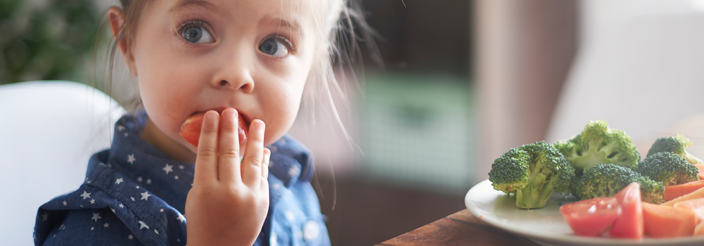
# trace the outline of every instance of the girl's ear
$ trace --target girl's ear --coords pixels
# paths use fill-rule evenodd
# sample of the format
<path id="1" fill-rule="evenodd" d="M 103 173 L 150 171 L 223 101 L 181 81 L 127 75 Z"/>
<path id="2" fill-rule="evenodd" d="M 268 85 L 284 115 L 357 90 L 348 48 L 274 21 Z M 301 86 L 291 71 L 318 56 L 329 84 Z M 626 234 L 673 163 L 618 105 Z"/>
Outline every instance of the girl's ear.
<path id="1" fill-rule="evenodd" d="M 134 58 L 131 47 L 128 47 L 132 44 L 128 41 L 128 37 L 124 37 L 124 31 L 125 17 L 121 9 L 114 7 L 110 7 L 107 12 L 110 25 L 113 35 L 124 61 L 126 66 L 129 68 L 130 72 L 133 76 L 137 76 Z"/>

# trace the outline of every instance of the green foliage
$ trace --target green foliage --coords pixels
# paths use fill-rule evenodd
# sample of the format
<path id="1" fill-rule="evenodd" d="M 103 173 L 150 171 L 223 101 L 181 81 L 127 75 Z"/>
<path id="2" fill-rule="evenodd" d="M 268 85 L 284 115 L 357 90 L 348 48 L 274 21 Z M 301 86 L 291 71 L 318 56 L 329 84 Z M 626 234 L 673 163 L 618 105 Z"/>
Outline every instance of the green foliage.
<path id="1" fill-rule="evenodd" d="M 31 80 L 75 79 L 84 64 L 84 60 L 90 57 L 99 21 L 99 16 L 92 0 L 54 0 L 36 1 L 0 0 L 0 84 Z"/>
<path id="2" fill-rule="evenodd" d="M 629 168 L 613 164 L 600 164 L 586 170 L 583 175 L 579 178 L 573 195 L 582 200 L 600 197 L 609 197 L 613 196 L 632 182 L 638 182 L 641 187 L 641 200 L 652 203 L 660 203 L 664 202 L 663 196 L 664 192 L 664 187 L 662 183 L 655 181 L 643 176 Z"/>
<path id="3" fill-rule="evenodd" d="M 653 144 L 648 152 L 646 157 L 661 152 L 671 152 L 681 156 L 685 158 L 688 162 L 693 164 L 698 163 L 702 163 L 702 160 L 692 155 L 685 150 L 693 145 L 692 141 L 683 136 L 678 134 L 674 137 L 668 137 L 658 138 Z"/>
<path id="4" fill-rule="evenodd" d="M 609 128 L 608 123 L 602 120 L 589 122 L 580 134 L 569 140 L 559 141 L 553 145 L 559 150 L 572 165 L 575 169 L 578 176 L 582 174 L 585 170 L 600 164 L 614 164 L 630 168 L 636 168 L 640 159 L 640 155 L 631 139 L 625 132 L 618 130 Z"/>
<path id="5" fill-rule="evenodd" d="M 490 180 L 494 189 L 510 194 L 514 194 L 516 198 L 516 205 L 520 208 L 528 209 L 544 207 L 547 201 L 553 192 L 564 193 L 569 193 L 570 183 L 574 177 L 574 169 L 558 150 L 543 141 L 531 144 L 527 144 L 520 147 L 511 149 L 495 160 L 489 173 Z"/>
<path id="6" fill-rule="evenodd" d="M 682 156 L 669 152 L 658 152 L 651 155 L 649 155 L 641 162 L 636 170 L 638 172 L 642 175 L 648 177 L 653 180 L 661 182 L 665 185 L 672 185 L 685 183 L 698 180 L 698 168 L 689 162 Z"/>

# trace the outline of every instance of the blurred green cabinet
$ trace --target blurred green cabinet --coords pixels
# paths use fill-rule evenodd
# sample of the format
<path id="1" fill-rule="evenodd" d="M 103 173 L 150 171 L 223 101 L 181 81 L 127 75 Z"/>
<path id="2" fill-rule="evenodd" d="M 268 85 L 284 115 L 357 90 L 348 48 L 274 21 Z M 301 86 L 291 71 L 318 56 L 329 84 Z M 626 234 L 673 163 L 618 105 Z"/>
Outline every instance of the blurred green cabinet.
<path id="1" fill-rule="evenodd" d="M 366 81 L 364 102 L 362 108 L 362 139 L 363 159 L 361 171 L 365 176 L 387 183 L 451 194 L 463 194 L 472 183 L 471 175 L 476 155 L 475 109 L 469 81 L 455 77 L 403 74 L 385 74 L 383 75 L 369 75 Z"/>

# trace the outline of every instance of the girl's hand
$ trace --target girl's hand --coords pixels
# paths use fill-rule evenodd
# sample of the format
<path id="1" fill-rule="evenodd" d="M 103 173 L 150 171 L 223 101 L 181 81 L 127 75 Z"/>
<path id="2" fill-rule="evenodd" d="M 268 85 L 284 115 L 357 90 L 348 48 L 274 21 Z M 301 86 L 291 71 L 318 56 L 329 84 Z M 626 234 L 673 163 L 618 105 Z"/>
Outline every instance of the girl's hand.
<path id="1" fill-rule="evenodd" d="M 243 160 L 240 165 L 237 111 L 229 108 L 222 112 L 221 116 L 215 111 L 206 112 L 198 145 L 193 186 L 188 195 L 186 203 L 187 233 L 188 245 L 192 246 L 221 245 L 252 245 L 259 234 L 267 214 L 269 205 L 268 170 L 270 151 L 263 146 L 265 125 L 261 120 L 253 120 L 249 127 L 248 139 Z M 218 127 L 222 128 L 218 139 Z"/>

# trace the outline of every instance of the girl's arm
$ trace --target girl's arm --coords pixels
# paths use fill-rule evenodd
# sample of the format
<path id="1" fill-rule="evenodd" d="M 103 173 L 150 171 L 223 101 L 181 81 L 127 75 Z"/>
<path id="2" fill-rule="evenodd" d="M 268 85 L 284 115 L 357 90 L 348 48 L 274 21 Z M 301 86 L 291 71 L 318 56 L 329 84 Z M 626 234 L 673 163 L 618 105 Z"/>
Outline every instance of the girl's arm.
<path id="1" fill-rule="evenodd" d="M 263 146 L 265 125 L 261 120 L 255 120 L 250 123 L 244 158 L 240 164 L 239 152 L 238 123 L 236 110 L 230 108 L 223 111 L 221 116 L 214 111 L 208 111 L 205 115 L 198 146 L 193 187 L 188 194 L 186 205 L 187 231 L 188 245 L 192 246 L 211 245 L 252 245 L 255 241 L 265 220 L 269 207 L 268 167 L 270 151 Z M 218 127 L 222 130 L 218 138 Z"/>

